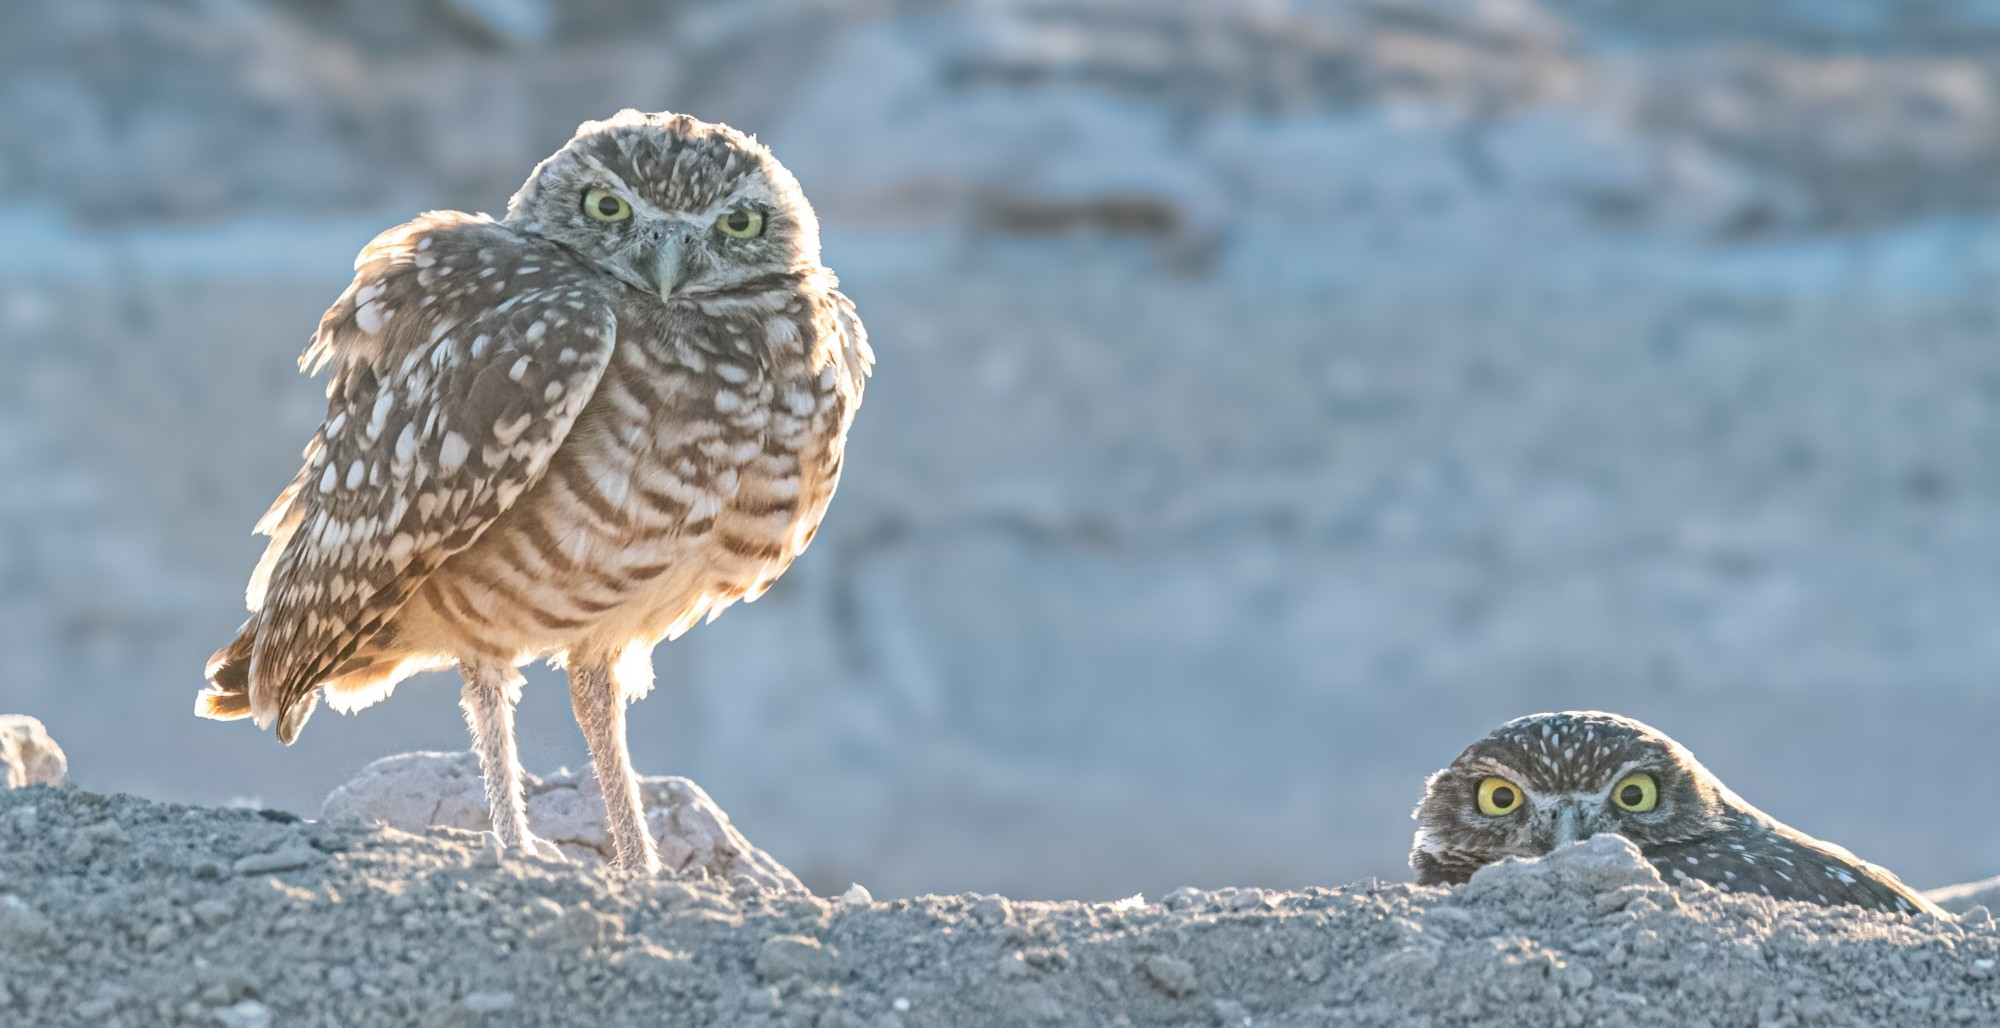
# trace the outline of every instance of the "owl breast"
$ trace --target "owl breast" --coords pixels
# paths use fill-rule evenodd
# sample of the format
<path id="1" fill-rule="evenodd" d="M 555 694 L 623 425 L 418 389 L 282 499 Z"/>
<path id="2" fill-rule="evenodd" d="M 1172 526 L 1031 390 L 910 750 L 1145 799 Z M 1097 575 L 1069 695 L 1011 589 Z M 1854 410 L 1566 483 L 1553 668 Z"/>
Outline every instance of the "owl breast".
<path id="1" fill-rule="evenodd" d="M 617 344 L 604 378 L 544 475 L 471 546 L 446 561 L 401 616 L 392 638 L 409 650 L 498 657 L 512 662 L 576 652 L 608 656 L 673 637 L 737 601 L 760 596 L 810 542 L 837 484 L 846 430 L 858 405 L 863 374 L 843 342 L 845 300 L 830 290 L 789 289 L 668 304 L 635 295 L 621 310 Z"/>

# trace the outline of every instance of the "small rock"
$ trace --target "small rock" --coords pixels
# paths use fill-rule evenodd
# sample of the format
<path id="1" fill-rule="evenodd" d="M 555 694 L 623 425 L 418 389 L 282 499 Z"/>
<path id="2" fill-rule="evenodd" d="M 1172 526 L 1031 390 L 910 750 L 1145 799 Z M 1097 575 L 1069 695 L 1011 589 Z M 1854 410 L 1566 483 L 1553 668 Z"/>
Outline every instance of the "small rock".
<path id="1" fill-rule="evenodd" d="M 767 982 L 796 977 L 826 979 L 840 977 L 839 951 L 811 937 L 796 935 L 781 935 L 765 940 L 756 960 L 756 974 Z"/>
<path id="2" fill-rule="evenodd" d="M 1182 998 L 1192 994 L 1197 986 L 1194 966 L 1186 960 L 1162 954 L 1156 954 L 1146 958 L 1141 965 L 1142 971 L 1154 987 L 1170 997 Z"/>
<path id="3" fill-rule="evenodd" d="M 301 841 L 289 843 L 273 851 L 246 856 L 235 861 L 231 868 L 235 875 L 251 875 L 275 873 L 299 869 L 310 865 L 321 859 L 321 853 Z"/>
<path id="4" fill-rule="evenodd" d="M 469 993 L 460 1001 L 467 1010 L 477 1014 L 494 1013 L 511 1009 L 516 1004 L 513 992 L 497 991 L 478 991 Z"/>
<path id="5" fill-rule="evenodd" d="M 866 888 L 858 883 L 853 883 L 842 895 L 840 899 L 843 904 L 849 906 L 864 906 L 874 903 L 872 895 Z"/>
<path id="6" fill-rule="evenodd" d="M 996 895 L 986 895 L 973 901 L 969 911 L 974 918 L 984 924 L 991 926 L 1006 922 L 1011 914 L 1011 905 L 1006 898 Z"/>
<path id="7" fill-rule="evenodd" d="M 77 1004 L 73 1009 L 78 1018 L 88 1022 L 99 1021 L 117 1008 L 117 1001 L 109 998 L 100 998 Z"/>
<path id="8" fill-rule="evenodd" d="M 54 926 L 50 919 L 17 895 L 0 895 L 0 943 L 10 943 L 20 945 L 49 943 L 55 940 Z"/>
<path id="9" fill-rule="evenodd" d="M 216 898 L 208 898 L 195 902 L 190 909 L 196 920 L 205 927 L 210 927 L 227 922 L 234 916 L 234 907 L 228 901 Z"/>
<path id="10" fill-rule="evenodd" d="M 606 946 L 622 936 L 622 924 L 616 917 L 593 910 L 586 906 L 579 906 L 564 913 L 552 924 L 536 935 L 541 940 L 585 949 Z"/>
<path id="11" fill-rule="evenodd" d="M 1252 1016 L 1244 1005 L 1236 1001 L 1224 999 L 1215 999 L 1210 1006 L 1216 1025 L 1233 1027 L 1250 1025 L 1254 1022 Z"/>
<path id="12" fill-rule="evenodd" d="M 44 725 L 38 719 L 25 715 L 0 715 L 0 787 L 15 788 L 37 785 L 56 786 L 61 784 L 67 772 L 67 758 L 61 749 L 48 734 Z"/>
<path id="13" fill-rule="evenodd" d="M 1182 911 L 1197 908 L 1205 904 L 1207 900 L 1206 893 L 1199 889 L 1191 887 L 1180 887 L 1165 895 L 1162 901 L 1169 910 Z"/>
<path id="14" fill-rule="evenodd" d="M 1033 1021 L 1052 1024 L 1061 1022 L 1066 1019 L 1067 1012 L 1060 1002 L 1048 990 L 1044 985 L 1038 983 L 1028 986 L 1023 990 L 1020 1002 L 1023 1010 Z"/>
<path id="15" fill-rule="evenodd" d="M 243 1000 L 229 1007 L 214 1011 L 215 1020 L 225 1028 L 268 1028 L 270 1021 L 270 1011 L 266 1006 L 256 1000 Z"/>

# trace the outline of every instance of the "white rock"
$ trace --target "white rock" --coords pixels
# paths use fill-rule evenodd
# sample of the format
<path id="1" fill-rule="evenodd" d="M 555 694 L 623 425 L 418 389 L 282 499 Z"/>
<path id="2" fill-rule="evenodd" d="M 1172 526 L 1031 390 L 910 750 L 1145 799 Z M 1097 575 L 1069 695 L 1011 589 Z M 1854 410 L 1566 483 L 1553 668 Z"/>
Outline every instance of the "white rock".
<path id="1" fill-rule="evenodd" d="M 384 758 L 367 766 L 353 779 L 331 792 L 321 808 L 324 819 L 376 822 L 414 833 L 436 825 L 480 832 L 490 828 L 476 758 L 470 753 L 416 752 Z M 642 777 L 640 790 L 649 825 L 668 871 L 683 876 L 705 872 L 722 882 L 746 876 L 762 889 L 804 893 L 808 891 L 788 869 L 746 840 L 712 798 L 691 781 L 680 777 Z M 525 776 L 530 829 L 582 863 L 605 861 L 612 849 L 605 827 L 602 796 L 594 777 L 560 772 L 547 778 Z"/>
<path id="2" fill-rule="evenodd" d="M 225 1028 L 267 1028 L 271 1021 L 269 1009 L 263 1003 L 246 999 L 232 1006 L 215 1011 L 214 1018 Z"/>
<path id="3" fill-rule="evenodd" d="M 1964 914 L 1976 907 L 2000 908 L 2000 876 L 1978 881 L 1943 887 L 1926 892 L 1925 896 L 1946 910 L 1956 914 Z"/>
<path id="4" fill-rule="evenodd" d="M 38 719 L 25 715 L 0 715 L 0 771 L 4 771 L 4 787 L 17 788 L 33 785 L 60 785 L 67 772 L 67 758 Z"/>

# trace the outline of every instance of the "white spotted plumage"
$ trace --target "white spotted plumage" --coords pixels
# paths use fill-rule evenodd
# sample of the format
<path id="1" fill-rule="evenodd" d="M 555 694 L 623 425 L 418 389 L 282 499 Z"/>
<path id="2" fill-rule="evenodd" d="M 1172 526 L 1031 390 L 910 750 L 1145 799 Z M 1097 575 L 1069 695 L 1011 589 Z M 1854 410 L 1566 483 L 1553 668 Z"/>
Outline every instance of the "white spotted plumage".
<path id="1" fill-rule="evenodd" d="M 399 679 L 424 668 L 459 665 L 496 831 L 507 845 L 536 847 L 522 813 L 511 720 L 521 662 L 549 657 L 569 667 L 574 705 L 592 750 L 621 864 L 650 869 L 658 861 L 635 812 L 637 795 L 623 736 L 622 705 L 650 688 L 650 647 L 768 588 L 810 541 L 838 481 L 846 436 L 873 359 L 863 329 L 818 256 L 817 223 L 795 181 L 759 144 L 725 126 L 633 111 L 587 125 L 523 185 L 504 220 L 438 211 L 384 233 L 360 253 L 355 281 L 325 315 L 300 364 L 310 372 L 331 366 L 328 419 L 306 448 L 304 468 L 258 525 L 272 540 L 246 592 L 252 614 L 236 641 L 213 657 L 198 712 L 217 718 L 252 717 L 290 742 L 320 698 L 345 711 L 384 699 Z M 715 220 L 746 209 L 760 214 L 761 235 L 724 237 Z M 579 199 L 600 189 L 622 190 L 623 217 L 601 218 Z"/>

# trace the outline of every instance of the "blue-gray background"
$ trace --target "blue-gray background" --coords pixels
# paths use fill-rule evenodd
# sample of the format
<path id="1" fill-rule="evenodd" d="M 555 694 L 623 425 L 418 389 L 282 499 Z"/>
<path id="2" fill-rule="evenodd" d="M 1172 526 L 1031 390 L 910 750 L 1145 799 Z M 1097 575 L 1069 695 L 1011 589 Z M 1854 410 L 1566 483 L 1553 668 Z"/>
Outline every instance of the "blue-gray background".
<path id="1" fill-rule="evenodd" d="M 1332 885 L 1367 875 L 1399 878 L 1421 777 L 1505 717 L 1578 705 L 1638 715 L 1682 739 L 1752 802 L 1931 886 L 2000 872 L 2000 823 L 1989 815 L 2000 645 L 2000 5 L 1980 0 L 1428 0 L 1233 4 L 456 0 L 10 1 L 0 12 L 0 710 L 38 714 L 70 752 L 77 784 L 184 801 L 250 800 L 305 811 L 367 760 L 406 749 L 463 747 L 453 678 L 421 677 L 358 718 L 322 712 L 298 745 L 189 716 L 204 658 L 239 622 L 242 583 L 262 546 L 247 530 L 291 472 L 324 401 L 292 361 L 372 233 L 433 206 L 491 211 L 581 121 L 627 106 L 684 110 L 758 133 L 795 170 L 826 219 L 826 254 L 867 318 L 881 363 L 851 443 L 850 473 L 817 544 L 769 596 L 658 652 L 659 690 L 632 712 L 640 768 L 700 780 L 752 837 L 819 887 L 1103 898 L 1188 884 Z M 532 672 L 521 732 L 531 769 L 583 760 L 557 677 Z"/>

